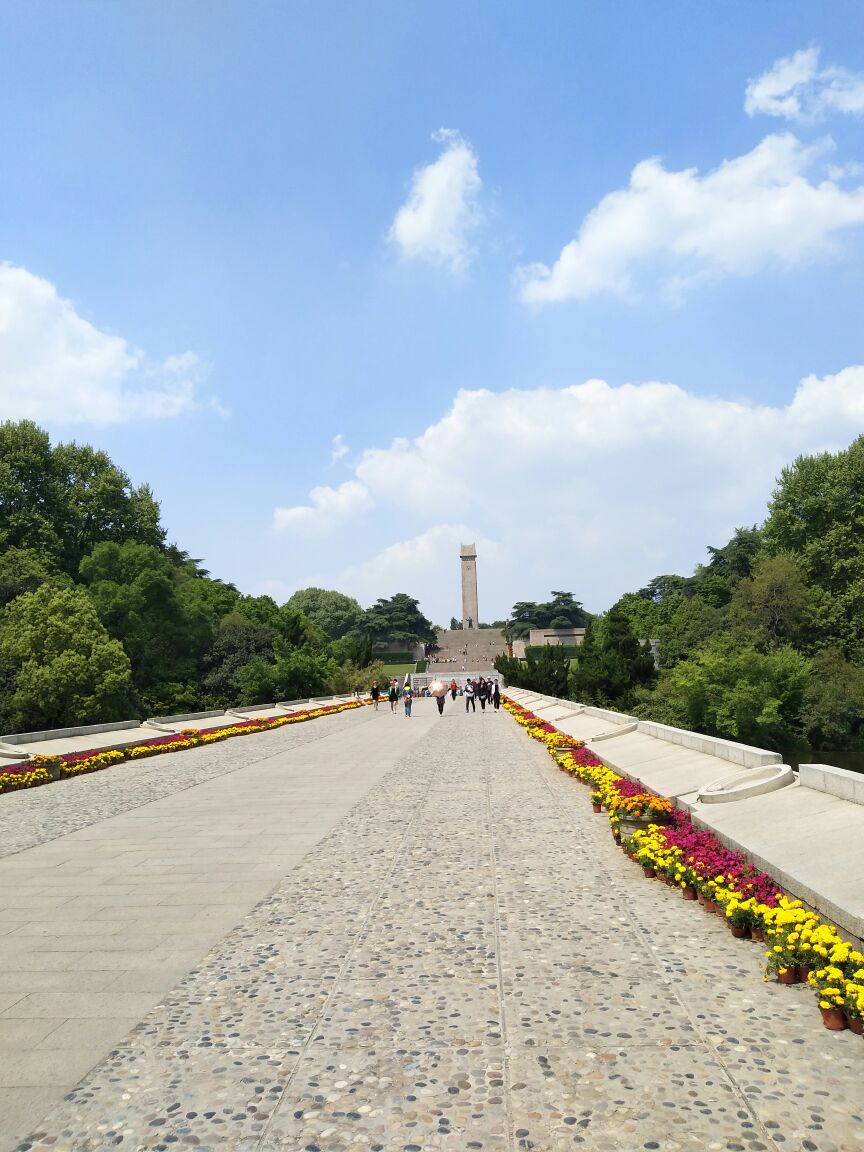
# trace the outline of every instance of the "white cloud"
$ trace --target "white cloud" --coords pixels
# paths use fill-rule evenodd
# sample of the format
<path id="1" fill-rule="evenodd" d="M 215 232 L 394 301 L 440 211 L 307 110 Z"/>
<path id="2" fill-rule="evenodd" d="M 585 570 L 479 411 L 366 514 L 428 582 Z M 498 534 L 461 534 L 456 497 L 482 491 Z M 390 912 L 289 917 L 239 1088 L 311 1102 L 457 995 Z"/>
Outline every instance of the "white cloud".
<path id="1" fill-rule="evenodd" d="M 20 267 L 0 262 L 0 418 L 105 425 L 138 420 L 172 418 L 200 407 L 196 394 L 203 372 L 198 356 L 190 352 L 174 355 L 155 365 L 122 337 L 103 332 L 78 314 L 71 302 L 60 297 L 54 284 Z"/>
<path id="2" fill-rule="evenodd" d="M 515 600 L 544 598 L 552 588 L 568 588 L 592 610 L 603 610 L 625 590 L 636 589 L 663 572 L 689 573 L 708 545 L 725 544 L 736 526 L 762 521 L 778 474 L 800 454 L 843 447 L 864 431 L 864 366 L 852 366 L 832 375 L 805 378 L 783 406 L 700 396 L 670 383 L 652 382 L 614 387 L 599 379 L 560 389 L 459 392 L 447 414 L 416 438 L 365 451 L 353 467 L 357 498 L 347 514 L 340 505 L 346 487 L 313 490 L 308 515 L 320 515 L 322 535 L 307 544 L 302 561 L 321 583 L 355 594 L 365 603 L 400 590 L 419 597 L 424 611 L 441 623 L 460 613 L 458 544 L 477 541 L 481 615 L 486 621 L 505 615 Z M 328 522 L 339 530 L 324 534 Z"/>
<path id="3" fill-rule="evenodd" d="M 299 530 L 305 533 L 324 534 L 348 518 L 373 507 L 372 498 L 364 485 L 354 480 L 349 480 L 337 487 L 322 486 L 313 488 L 309 495 L 311 504 L 289 507 L 279 507 L 274 510 L 273 527 L 276 532 Z"/>
<path id="4" fill-rule="evenodd" d="M 792 133 L 769 135 L 748 154 L 726 161 L 702 177 L 696 169 L 669 172 L 657 158 L 642 161 L 633 170 L 628 188 L 607 194 L 586 217 L 576 239 L 567 244 L 552 267 L 537 263 L 521 269 L 522 297 L 526 302 L 543 303 L 602 294 L 626 295 L 636 288 L 639 275 L 658 282 L 668 291 L 679 292 L 700 278 L 749 275 L 775 267 L 791 267 L 833 252 L 835 233 L 864 221 L 864 186 L 845 191 L 829 178 L 814 183 L 807 177 L 831 142 L 806 147 Z"/>
<path id="5" fill-rule="evenodd" d="M 345 457 L 349 452 L 349 447 L 345 441 L 343 434 L 339 433 L 333 437 L 331 445 L 331 463 L 336 463 Z"/>
<path id="6" fill-rule="evenodd" d="M 470 235 L 479 220 L 478 198 L 482 185 L 478 170 L 477 156 L 469 144 L 458 132 L 441 128 L 432 138 L 445 144 L 438 160 L 414 172 L 408 200 L 397 212 L 388 235 L 389 239 L 405 257 L 419 259 L 447 267 L 454 272 L 462 272 L 471 260 Z"/>
<path id="7" fill-rule="evenodd" d="M 853 73 L 837 65 L 819 69 L 819 49 L 817 45 L 795 52 L 792 56 L 778 59 L 767 72 L 748 82 L 745 97 L 745 111 L 751 116 L 761 114 L 808 122 L 820 120 L 833 113 L 864 115 L 864 75 Z"/>
<path id="8" fill-rule="evenodd" d="M 395 543 L 362 562 L 346 567 L 337 578 L 341 586 L 349 585 L 360 598 L 370 602 L 382 595 L 381 589 L 395 589 L 408 590 L 437 581 L 443 585 L 452 577 L 455 566 L 453 557 L 458 557 L 460 544 L 471 541 L 476 543 L 487 564 L 497 562 L 500 557 L 500 549 L 496 542 L 485 538 L 476 540 L 471 528 L 463 524 L 434 524 L 418 535 Z"/>

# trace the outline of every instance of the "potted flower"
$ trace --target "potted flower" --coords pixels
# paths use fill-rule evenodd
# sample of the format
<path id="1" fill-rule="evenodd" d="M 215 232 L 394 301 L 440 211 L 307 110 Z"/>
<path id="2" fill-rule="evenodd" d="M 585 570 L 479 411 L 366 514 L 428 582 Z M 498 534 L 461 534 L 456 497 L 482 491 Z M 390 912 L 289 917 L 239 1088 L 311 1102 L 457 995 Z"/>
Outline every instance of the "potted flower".
<path id="1" fill-rule="evenodd" d="M 856 973 L 852 980 L 846 980 L 844 1010 L 849 1030 L 858 1035 L 864 1034 L 864 969 Z"/>
<path id="2" fill-rule="evenodd" d="M 797 952 L 794 946 L 789 946 L 787 938 L 778 936 L 774 938 L 766 957 L 766 974 L 773 973 L 780 984 L 793 984 L 798 982 L 797 961 Z"/>
<path id="3" fill-rule="evenodd" d="M 816 990 L 818 1003 L 824 1026 L 829 1030 L 838 1031 L 846 1029 L 846 1016 L 844 1011 L 847 995 L 845 974 L 842 969 L 834 965 L 829 964 L 811 972 L 807 983 Z"/>
<path id="4" fill-rule="evenodd" d="M 754 921 L 753 898 L 741 901 L 733 897 L 726 904 L 725 916 L 729 924 L 732 936 L 738 938 L 745 938 L 749 936 Z"/>
<path id="5" fill-rule="evenodd" d="M 615 804 L 616 814 L 620 817 L 622 834 L 629 835 L 637 830 L 646 829 L 653 824 L 663 824 L 667 823 L 672 811 L 671 801 L 651 793 L 642 792 L 635 795 L 621 797 Z"/>

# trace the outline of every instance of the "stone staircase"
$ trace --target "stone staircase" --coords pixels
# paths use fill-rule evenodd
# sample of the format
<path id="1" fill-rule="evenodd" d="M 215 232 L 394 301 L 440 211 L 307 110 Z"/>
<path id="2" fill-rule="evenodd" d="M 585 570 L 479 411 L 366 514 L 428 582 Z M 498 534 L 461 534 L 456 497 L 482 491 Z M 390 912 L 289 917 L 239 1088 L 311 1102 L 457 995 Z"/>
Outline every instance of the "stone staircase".
<path id="1" fill-rule="evenodd" d="M 455 677 L 458 682 L 469 673 L 486 673 L 494 670 L 494 659 L 501 654 L 506 654 L 507 646 L 501 629 L 467 629 L 463 630 L 440 630 L 437 637 L 439 650 L 434 661 L 430 661 L 427 670 L 431 675 L 449 679 Z"/>

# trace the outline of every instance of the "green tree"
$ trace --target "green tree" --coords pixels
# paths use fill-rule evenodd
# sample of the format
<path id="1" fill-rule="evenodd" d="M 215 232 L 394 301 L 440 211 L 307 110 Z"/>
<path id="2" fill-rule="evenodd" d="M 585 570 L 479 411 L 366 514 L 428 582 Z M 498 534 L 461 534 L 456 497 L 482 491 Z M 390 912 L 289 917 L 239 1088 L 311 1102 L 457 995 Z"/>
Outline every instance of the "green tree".
<path id="1" fill-rule="evenodd" d="M 656 636 L 660 644 L 659 654 L 661 667 L 668 668 L 687 658 L 712 636 L 726 627 L 727 611 L 705 600 L 700 596 L 688 596 L 680 592 L 673 592 L 660 605 L 660 623 Z"/>
<path id="2" fill-rule="evenodd" d="M 526 648 L 525 672 L 526 686 L 538 692 L 556 697 L 565 697 L 567 693 L 570 662 L 565 649 L 557 645 L 546 645 Z"/>
<path id="3" fill-rule="evenodd" d="M 494 661 L 494 668 L 507 685 L 518 688 L 530 688 L 526 662 L 517 658 L 499 654 Z"/>
<path id="4" fill-rule="evenodd" d="M 801 719 L 808 742 L 816 749 L 847 750 L 861 750 L 864 745 L 864 668 L 847 660 L 839 648 L 828 648 L 816 654 L 812 659 L 812 673 L 804 690 Z"/>
<path id="5" fill-rule="evenodd" d="M 360 625 L 364 613 L 357 600 L 340 592 L 310 587 L 295 592 L 287 602 L 289 606 L 298 610 L 311 622 L 324 631 L 331 640 L 339 639 Z"/>
<path id="6" fill-rule="evenodd" d="M 10 547 L 0 552 L 0 605 L 5 604 L 25 592 L 34 591 L 41 585 L 49 581 L 58 582 L 58 571 L 54 560 L 50 553 L 44 554 L 34 549 L 21 547 Z"/>
<path id="7" fill-rule="evenodd" d="M 255 657 L 239 669 L 234 681 L 237 693 L 237 704 L 243 706 L 273 702 L 276 697 L 280 695 L 276 687 L 275 663 L 259 657 Z"/>
<path id="8" fill-rule="evenodd" d="M 762 555 L 755 563 L 750 577 L 740 580 L 735 589 L 730 606 L 730 621 L 733 630 L 739 637 L 750 638 L 757 644 L 775 647 L 785 643 L 797 643 L 809 614 L 811 596 L 796 563 L 789 555 Z"/>
<path id="9" fill-rule="evenodd" d="M 144 710 L 154 715 L 185 706 L 195 694 L 199 663 L 212 639 L 212 616 L 206 605 L 190 603 L 179 594 L 175 570 L 169 558 L 155 546 L 128 541 L 121 544 L 110 542 L 99 543 L 81 562 L 81 574 L 100 619 L 112 637 L 121 641 L 131 661 L 135 685 L 140 693 Z"/>
<path id="10" fill-rule="evenodd" d="M 371 635 L 357 629 L 340 638 L 331 645 L 331 652 L 337 663 L 349 665 L 359 669 L 365 669 L 373 663 L 373 641 Z"/>
<path id="11" fill-rule="evenodd" d="M 147 485 L 132 489 L 128 476 L 113 463 L 105 452 L 74 443 L 56 445 L 53 451 L 53 463 L 63 490 L 62 503 L 57 527 L 63 542 L 63 565 L 73 576 L 78 570 L 81 560 L 101 541 L 134 542 L 147 545 L 161 550 L 164 544 L 164 533 L 159 523 L 159 507 Z"/>
<path id="12" fill-rule="evenodd" d="M 605 617 L 602 635 L 598 643 L 594 629 L 589 626 L 571 675 L 571 689 L 576 699 L 625 709 L 630 703 L 635 690 L 654 681 L 656 674 L 653 656 L 647 642 L 642 643 L 634 636 L 627 614 L 619 608 L 613 607 Z"/>
<path id="13" fill-rule="evenodd" d="M 404 593 L 398 593 L 388 599 L 380 598 L 364 614 L 362 627 L 375 641 L 383 643 L 389 642 L 405 644 L 407 648 L 419 643 L 435 643 L 436 634 L 430 621 L 420 612 L 418 601 Z"/>
<path id="14" fill-rule="evenodd" d="M 707 547 L 711 558 L 708 566 L 709 570 L 721 577 L 731 589 L 737 582 L 751 576 L 754 563 L 763 547 L 763 534 L 761 529 L 754 525 L 748 528 L 740 527 L 736 529 L 730 541 L 722 548 Z"/>
<path id="15" fill-rule="evenodd" d="M 635 636 L 642 640 L 649 640 L 658 637 L 661 625 L 662 615 L 660 605 L 657 601 L 644 597 L 640 593 L 627 592 L 612 607 L 626 615 L 631 630 Z"/>
<path id="16" fill-rule="evenodd" d="M 814 593 L 813 625 L 816 643 L 821 646 L 841 646 L 848 656 L 864 661 L 864 638 L 860 625 L 864 612 L 864 439 L 862 435 L 844 451 L 797 458 L 792 466 L 783 470 L 769 507 L 769 515 L 764 527 L 765 547 L 772 555 L 787 554 L 793 557 L 806 583 Z"/>
<path id="17" fill-rule="evenodd" d="M 219 707 L 261 702 L 250 697 L 248 676 L 253 674 L 243 672 L 252 661 L 262 662 L 271 667 L 274 663 L 273 646 L 275 634 L 272 628 L 252 623 L 238 613 L 232 613 L 223 620 L 210 648 L 203 658 L 203 675 L 201 680 L 202 702 L 208 706 Z M 248 678 L 242 680 L 241 672 Z"/>
<path id="18" fill-rule="evenodd" d="M 5 422 L 0 426 L 0 546 L 31 549 L 47 559 L 58 561 L 64 549 L 57 527 L 62 501 L 62 492 L 48 434 L 28 420 L 17 423 Z"/>
<path id="19" fill-rule="evenodd" d="M 751 645 L 739 646 L 728 634 L 714 637 L 689 659 L 681 662 L 668 673 L 670 685 L 683 702 L 689 728 L 743 742 L 787 750 L 802 741 L 801 707 L 811 672 L 809 661 L 788 644 L 765 652 Z"/>
<path id="20" fill-rule="evenodd" d="M 133 713 L 134 697 L 130 665 L 121 643 L 109 637 L 86 593 L 79 588 L 45 584 L 14 599 L 0 614 L 0 681 L 3 687 L 3 722 L 5 728 L 49 728 L 128 719 Z"/>
<path id="21" fill-rule="evenodd" d="M 513 606 L 506 629 L 513 638 L 524 638 L 531 629 L 584 627 L 590 619 L 590 615 L 570 592 L 552 590 L 550 601 L 544 603 L 528 602 L 518 602 Z"/>
<path id="22" fill-rule="evenodd" d="M 278 659 L 273 670 L 273 693 L 277 699 L 288 700 L 319 695 L 329 691 L 328 686 L 336 670 L 335 662 L 325 654 L 299 650 L 295 650 L 285 654 Z"/>

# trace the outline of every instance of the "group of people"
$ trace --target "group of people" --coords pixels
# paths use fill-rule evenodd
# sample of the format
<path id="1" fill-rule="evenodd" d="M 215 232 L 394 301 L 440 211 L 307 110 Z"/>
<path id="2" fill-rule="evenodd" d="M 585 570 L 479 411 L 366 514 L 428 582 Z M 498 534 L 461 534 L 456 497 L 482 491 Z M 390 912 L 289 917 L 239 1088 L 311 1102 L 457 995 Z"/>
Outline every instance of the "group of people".
<path id="1" fill-rule="evenodd" d="M 466 711 L 471 710 L 476 712 L 476 704 L 479 700 L 483 712 L 488 702 L 497 712 L 500 706 L 501 694 L 498 679 L 487 679 L 482 676 L 476 679 L 467 679 L 464 686 L 460 688 L 455 679 L 451 680 L 448 690 L 454 703 L 458 694 L 464 695 Z M 395 713 L 400 699 L 402 700 L 406 717 L 410 717 L 414 694 L 410 681 L 406 679 L 404 686 L 400 689 L 396 679 L 391 679 L 383 689 L 377 680 L 373 680 L 370 692 L 373 709 L 377 712 L 381 698 L 385 695 L 390 705 L 391 713 Z M 444 704 L 447 692 L 435 697 L 439 714 L 443 714 Z"/>
<path id="2" fill-rule="evenodd" d="M 404 686 L 401 690 L 395 678 L 391 678 L 388 685 L 383 690 L 377 680 L 373 680 L 370 692 L 373 709 L 377 712 L 381 697 L 385 694 L 390 706 L 391 713 L 396 713 L 399 699 L 403 700 L 405 715 L 410 718 L 414 693 L 410 681 L 406 679 Z"/>
<path id="3" fill-rule="evenodd" d="M 466 712 L 470 709 L 476 713 L 476 702 L 480 701 L 481 709 L 483 712 L 488 702 L 496 711 L 499 709 L 501 696 L 499 683 L 497 679 L 486 679 L 482 676 L 477 679 L 468 679 L 463 690 L 465 701 Z M 451 694 L 455 701 L 455 680 L 451 685 Z"/>

